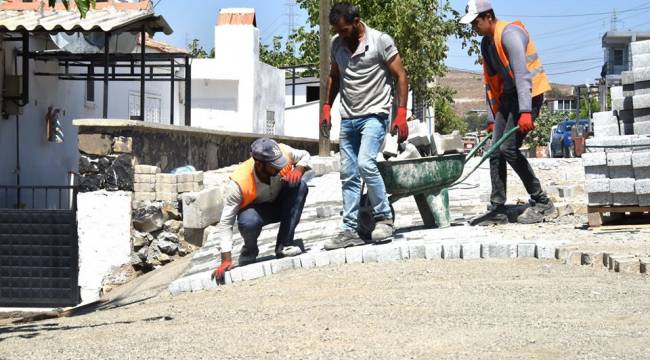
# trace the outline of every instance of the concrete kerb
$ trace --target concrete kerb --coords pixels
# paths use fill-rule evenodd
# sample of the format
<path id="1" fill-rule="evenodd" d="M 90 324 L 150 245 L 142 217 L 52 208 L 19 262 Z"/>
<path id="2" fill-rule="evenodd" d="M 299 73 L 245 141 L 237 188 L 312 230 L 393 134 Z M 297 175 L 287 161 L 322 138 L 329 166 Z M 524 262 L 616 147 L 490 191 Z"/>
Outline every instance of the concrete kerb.
<path id="1" fill-rule="evenodd" d="M 638 258 L 630 255 L 613 255 L 605 253 L 582 252 L 575 246 L 564 246 L 526 242 L 518 243 L 438 243 L 422 241 L 397 241 L 381 245 L 368 245 L 332 251 L 320 251 L 308 252 L 297 257 L 272 260 L 235 268 L 226 272 L 225 285 L 258 279 L 294 269 L 309 269 L 317 267 L 364 263 L 379 263 L 411 259 L 418 260 L 459 260 L 498 258 L 536 258 L 542 260 L 562 260 L 567 264 L 579 266 L 591 266 L 595 268 L 607 268 L 615 272 L 640 273 L 646 270 L 646 264 Z M 212 289 L 218 286 L 211 278 L 211 270 L 200 273 L 189 275 L 176 280 L 169 285 L 168 289 L 172 295 L 189 292 Z"/>

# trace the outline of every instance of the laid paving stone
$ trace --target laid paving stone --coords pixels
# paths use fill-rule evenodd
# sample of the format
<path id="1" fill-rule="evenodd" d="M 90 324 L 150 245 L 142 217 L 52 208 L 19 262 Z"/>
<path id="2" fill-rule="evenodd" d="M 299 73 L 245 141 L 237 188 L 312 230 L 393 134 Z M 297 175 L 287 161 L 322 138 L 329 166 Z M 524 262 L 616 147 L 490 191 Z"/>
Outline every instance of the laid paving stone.
<path id="1" fill-rule="evenodd" d="M 552 246 L 544 245 L 538 245 L 536 249 L 536 257 L 539 259 L 556 259 L 556 247 Z"/>
<path id="2" fill-rule="evenodd" d="M 421 244 L 412 244 L 414 245 L 409 245 L 409 258 L 412 259 L 425 259 L 426 257 L 426 250 L 425 245 Z"/>
<path id="3" fill-rule="evenodd" d="M 376 249 L 376 261 L 381 262 L 396 261 L 401 260 L 401 251 L 399 247 L 392 243 L 388 243 L 390 244 L 371 246 Z M 364 257 L 364 263 L 365 261 L 365 255 Z"/>
<path id="4" fill-rule="evenodd" d="M 435 260 L 442 259 L 442 244 L 437 243 L 439 244 L 425 244 L 425 258 L 428 260 Z"/>
<path id="5" fill-rule="evenodd" d="M 271 262 L 272 261 L 266 261 L 261 263 L 264 272 L 264 276 L 267 277 L 272 275 Z"/>
<path id="6" fill-rule="evenodd" d="M 410 259 L 410 256 L 409 245 L 407 241 L 403 240 L 404 241 L 397 241 L 395 242 L 399 249 L 400 253 L 400 257 L 402 260 L 406 260 Z"/>
<path id="7" fill-rule="evenodd" d="M 316 267 L 321 267 L 328 266 L 330 263 L 330 259 L 329 254 L 325 251 L 321 251 L 314 253 L 314 262 Z"/>
<path id="8" fill-rule="evenodd" d="M 561 246 L 556 248 L 556 259 L 561 260 L 567 260 L 572 253 L 580 251 L 579 250 L 577 246 Z"/>
<path id="9" fill-rule="evenodd" d="M 228 272 L 231 278 L 231 281 L 234 282 L 239 282 L 243 281 L 243 275 L 240 267 L 236 267 Z"/>
<path id="10" fill-rule="evenodd" d="M 306 253 L 301 255 L 298 257 L 300 259 L 301 267 L 305 269 L 310 269 L 316 267 L 315 259 L 314 254 L 310 253 Z"/>
<path id="11" fill-rule="evenodd" d="M 332 206 L 324 206 L 316 208 L 317 217 L 320 218 L 328 218 L 335 215 L 336 211 L 334 207 Z"/>
<path id="12" fill-rule="evenodd" d="M 635 273 L 637 274 L 641 272 L 641 266 L 640 262 L 638 258 L 631 259 L 614 259 L 614 271 L 621 273 Z"/>
<path id="13" fill-rule="evenodd" d="M 264 267 L 262 263 L 256 263 L 248 265 L 239 268 L 241 272 L 243 282 L 244 281 L 248 281 L 264 277 L 266 276 Z"/>
<path id="14" fill-rule="evenodd" d="M 481 257 L 481 244 L 479 243 L 466 243 L 461 245 L 461 257 L 462 259 L 467 260 L 480 259 Z"/>
<path id="15" fill-rule="evenodd" d="M 573 251 L 575 252 L 570 252 L 565 260 L 566 264 L 574 266 L 579 266 L 583 265 L 583 256 L 582 252 L 578 251 Z"/>
<path id="16" fill-rule="evenodd" d="M 536 250 L 536 246 L 537 247 L 535 243 L 520 243 L 518 244 L 517 245 L 517 257 L 521 258 L 528 257 L 532 258 L 535 257 Z"/>
<path id="17" fill-rule="evenodd" d="M 275 260 L 271 262 L 270 267 L 271 265 L 271 273 L 273 274 L 294 269 L 294 263 L 293 258 L 284 258 L 276 260 Z"/>
<path id="18" fill-rule="evenodd" d="M 330 261 L 330 265 L 341 265 L 346 263 L 346 253 L 345 249 L 336 249 L 338 250 L 328 251 Z"/>
<path id="19" fill-rule="evenodd" d="M 639 259 L 640 265 L 640 272 L 644 274 L 646 274 L 650 273 L 650 257 L 643 257 Z"/>
<path id="20" fill-rule="evenodd" d="M 461 257 L 461 245 L 459 244 L 443 244 L 442 247 L 442 255 L 443 259 L 449 260 L 452 259 L 460 259 Z"/>
<path id="21" fill-rule="evenodd" d="M 350 264 L 361 263 L 363 262 L 363 247 L 357 247 L 350 247 L 345 249 L 345 257 L 346 263 Z"/>
<path id="22" fill-rule="evenodd" d="M 567 185 L 563 186 L 560 186 L 557 188 L 559 197 L 562 198 L 571 198 L 575 197 L 576 193 L 576 186 L 574 185 Z"/>
<path id="23" fill-rule="evenodd" d="M 512 244 L 503 244 L 495 243 L 486 245 L 488 246 L 483 246 L 482 250 L 482 258 L 517 258 L 517 249 L 516 245 Z"/>
<path id="24" fill-rule="evenodd" d="M 604 258 L 605 254 L 603 253 L 592 253 L 586 252 L 588 253 L 583 253 L 582 261 L 583 265 L 592 266 L 596 268 L 599 268 L 605 266 Z"/>

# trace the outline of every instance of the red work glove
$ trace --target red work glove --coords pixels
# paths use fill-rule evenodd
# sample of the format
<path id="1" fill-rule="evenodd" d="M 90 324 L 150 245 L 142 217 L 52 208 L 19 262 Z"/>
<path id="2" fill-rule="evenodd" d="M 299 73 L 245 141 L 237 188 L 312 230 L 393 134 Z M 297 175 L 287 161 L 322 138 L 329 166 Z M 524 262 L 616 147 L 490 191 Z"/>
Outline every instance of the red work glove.
<path id="1" fill-rule="evenodd" d="M 492 133 L 494 130 L 494 122 L 489 122 L 487 125 L 486 130 L 488 133 Z"/>
<path id="2" fill-rule="evenodd" d="M 331 105 L 329 104 L 324 104 L 321 113 L 319 127 L 324 137 L 329 137 L 329 132 L 331 128 Z"/>
<path id="3" fill-rule="evenodd" d="M 231 269 L 233 265 L 232 260 L 222 260 L 220 266 L 214 271 L 212 275 L 212 279 L 218 281 L 216 282 L 220 282 L 224 280 L 225 272 Z"/>
<path id="4" fill-rule="evenodd" d="M 406 117 L 407 111 L 406 107 L 399 107 L 396 115 L 393 121 L 391 129 L 391 134 L 395 135 L 395 132 L 398 132 L 398 142 L 403 142 L 407 140 L 409 133 Z"/>
<path id="5" fill-rule="evenodd" d="M 523 112 L 525 113 L 521 113 L 518 123 L 521 132 L 525 134 L 535 129 L 535 126 L 533 122 L 532 116 L 530 112 Z"/>
<path id="6" fill-rule="evenodd" d="M 299 169 L 295 168 L 294 168 L 282 178 L 284 181 L 291 185 L 296 185 L 300 183 L 303 173 Z"/>

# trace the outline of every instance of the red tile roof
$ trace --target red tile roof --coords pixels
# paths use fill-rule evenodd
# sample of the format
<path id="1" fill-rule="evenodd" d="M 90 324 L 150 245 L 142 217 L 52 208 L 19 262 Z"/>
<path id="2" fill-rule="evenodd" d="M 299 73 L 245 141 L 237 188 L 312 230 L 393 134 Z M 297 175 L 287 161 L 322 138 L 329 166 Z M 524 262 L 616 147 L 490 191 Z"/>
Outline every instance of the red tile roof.
<path id="1" fill-rule="evenodd" d="M 254 10 L 250 9 L 222 9 L 218 16 L 217 23 L 218 26 L 223 25 L 249 25 L 256 26 L 256 15 Z"/>

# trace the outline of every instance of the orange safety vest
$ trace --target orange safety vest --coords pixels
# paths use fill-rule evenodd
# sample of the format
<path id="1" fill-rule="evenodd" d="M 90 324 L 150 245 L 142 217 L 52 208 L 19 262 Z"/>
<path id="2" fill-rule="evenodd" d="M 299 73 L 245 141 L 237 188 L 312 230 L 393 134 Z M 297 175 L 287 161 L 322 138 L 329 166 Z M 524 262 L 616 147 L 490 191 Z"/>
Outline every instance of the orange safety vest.
<path id="1" fill-rule="evenodd" d="M 521 28 L 528 34 L 529 39 L 526 51 L 527 67 L 531 75 L 532 87 L 532 97 L 539 95 L 551 90 L 551 86 L 538 55 L 535 45 L 523 23 L 517 20 L 511 23 L 506 21 L 497 21 L 494 37 L 494 41 L 498 56 L 500 60 L 500 65 L 506 69 L 511 79 L 514 79 L 514 75 L 510 67 L 510 63 L 502 42 L 502 35 L 504 30 L 508 25 L 512 24 Z M 503 80 L 498 71 L 494 76 L 490 76 L 488 70 L 487 65 L 484 60 L 483 66 L 484 70 L 484 80 L 486 85 L 487 97 L 490 106 L 494 114 L 498 114 L 500 107 L 500 99 L 503 93 Z"/>
<path id="2" fill-rule="evenodd" d="M 241 164 L 240 164 L 229 178 L 237 183 L 243 196 L 240 208 L 242 209 L 253 203 L 257 197 L 255 176 L 254 173 L 254 160 L 252 157 Z M 282 178 L 284 176 L 292 170 L 294 166 L 289 152 L 283 144 L 279 144 L 282 153 L 289 161 L 288 165 L 282 169 L 279 174 Z"/>

